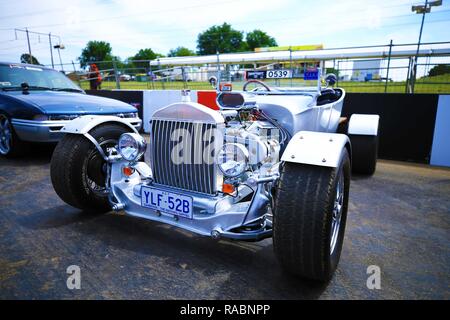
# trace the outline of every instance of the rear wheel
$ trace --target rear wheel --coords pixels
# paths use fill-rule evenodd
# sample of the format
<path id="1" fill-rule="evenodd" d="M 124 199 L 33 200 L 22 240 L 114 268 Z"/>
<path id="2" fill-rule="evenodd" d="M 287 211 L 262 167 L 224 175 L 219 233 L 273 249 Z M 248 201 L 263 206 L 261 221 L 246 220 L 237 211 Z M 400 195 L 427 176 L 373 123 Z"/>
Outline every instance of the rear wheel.
<path id="1" fill-rule="evenodd" d="M 51 162 L 51 178 L 54 189 L 60 198 L 71 206 L 84 210 L 99 212 L 105 212 L 110 210 L 110 206 L 108 200 L 108 191 L 106 187 L 106 180 L 107 164 L 102 157 L 92 142 L 83 136 L 74 134 L 66 134 L 58 144 L 54 151 Z M 115 146 L 121 134 L 129 131 L 124 127 L 113 124 L 105 124 L 95 128 L 89 133 L 95 138 L 106 154 L 108 148 Z"/>
<path id="2" fill-rule="evenodd" d="M 18 138 L 17 134 L 16 134 L 12 125 L 10 119 L 6 114 L 0 113 L 0 154 L 7 157 L 13 157 L 22 155 L 25 153 L 27 144 Z"/>
<path id="3" fill-rule="evenodd" d="M 370 175 L 374 174 L 376 169 L 378 148 L 378 136 L 366 135 L 348 135 L 351 141 L 352 147 L 352 171 L 359 174 Z"/>
<path id="4" fill-rule="evenodd" d="M 332 168 L 291 163 L 285 163 L 282 169 L 275 199 L 273 219 L 273 243 L 274 249 L 280 263 L 288 272 L 301 277 L 322 281 L 328 281 L 332 276 L 339 262 L 344 237 L 347 214 L 350 179 L 350 161 L 347 150 L 343 150 L 338 168 Z"/>

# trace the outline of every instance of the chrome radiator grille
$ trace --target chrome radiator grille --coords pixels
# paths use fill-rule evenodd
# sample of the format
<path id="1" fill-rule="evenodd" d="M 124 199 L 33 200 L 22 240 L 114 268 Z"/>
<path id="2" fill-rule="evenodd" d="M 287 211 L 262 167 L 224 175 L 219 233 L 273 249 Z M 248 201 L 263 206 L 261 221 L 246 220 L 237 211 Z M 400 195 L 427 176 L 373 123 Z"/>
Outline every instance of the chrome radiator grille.
<path id="1" fill-rule="evenodd" d="M 208 163 L 204 161 L 203 154 L 205 149 L 213 142 L 217 128 L 216 124 L 170 120 L 153 119 L 151 125 L 152 163 L 152 167 L 155 183 L 192 191 L 208 194 L 215 194 L 217 190 L 217 171 L 214 161 Z M 177 163 L 173 158 L 173 154 L 181 155 L 182 159 L 181 163 Z M 180 132 L 185 132 L 181 137 L 178 133 Z M 182 149 L 177 149 L 182 143 Z"/>

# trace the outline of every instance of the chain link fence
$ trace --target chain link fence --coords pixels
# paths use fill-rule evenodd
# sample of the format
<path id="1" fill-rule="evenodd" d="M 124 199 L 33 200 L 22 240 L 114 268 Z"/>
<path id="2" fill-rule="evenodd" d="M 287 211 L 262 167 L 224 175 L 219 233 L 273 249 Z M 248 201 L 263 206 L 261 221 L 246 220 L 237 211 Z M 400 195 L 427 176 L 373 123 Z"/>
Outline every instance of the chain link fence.
<path id="1" fill-rule="evenodd" d="M 87 69 L 76 68 L 73 62 L 64 68 L 67 75 L 84 89 L 93 88 L 96 81 L 101 77 L 101 85 L 96 89 L 128 89 L 133 90 L 147 89 L 151 90 L 180 89 L 205 90 L 214 89 L 218 81 L 232 83 L 234 90 L 240 90 L 245 82 L 246 71 L 265 70 L 290 70 L 290 79 L 263 80 L 270 86 L 300 86 L 308 84 L 304 79 L 305 72 L 309 69 L 319 67 L 323 70 L 322 74 L 333 73 L 339 78 L 337 85 L 349 92 L 406 93 L 450 93 L 450 55 L 439 53 L 432 50 L 427 54 L 418 57 L 417 64 L 414 56 L 402 57 L 391 57 L 391 48 L 405 46 L 391 44 L 383 47 L 389 47 L 389 53 L 381 58 L 363 59 L 348 58 L 330 59 L 320 61 L 304 60 L 277 61 L 271 63 L 225 64 L 221 63 L 185 66 L 150 66 L 150 60 L 128 61 L 97 61 L 93 62 L 98 68 L 98 73 L 91 72 Z M 66 71 L 73 68 L 72 72 Z M 345 50 L 350 48 L 341 48 Z"/>
<path id="2" fill-rule="evenodd" d="M 390 93 L 450 93 L 450 56 L 431 56 L 427 57 L 419 57 L 416 69 L 415 78 L 413 72 L 414 57 L 407 59 L 403 58 L 354 60 L 344 59 L 336 61 L 336 67 L 335 72 L 338 76 L 338 81 L 337 85 L 344 88 L 348 92 L 367 92 Z"/>

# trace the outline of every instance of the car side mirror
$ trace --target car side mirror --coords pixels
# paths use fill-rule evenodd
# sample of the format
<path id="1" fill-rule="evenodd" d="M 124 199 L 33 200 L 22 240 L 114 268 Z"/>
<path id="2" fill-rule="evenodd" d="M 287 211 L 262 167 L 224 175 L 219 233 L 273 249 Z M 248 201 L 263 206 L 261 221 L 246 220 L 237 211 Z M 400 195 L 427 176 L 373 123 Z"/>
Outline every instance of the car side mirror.
<path id="1" fill-rule="evenodd" d="M 337 80 L 337 78 L 335 74 L 330 73 L 325 76 L 325 81 L 327 85 L 328 86 L 332 86 L 336 84 Z"/>

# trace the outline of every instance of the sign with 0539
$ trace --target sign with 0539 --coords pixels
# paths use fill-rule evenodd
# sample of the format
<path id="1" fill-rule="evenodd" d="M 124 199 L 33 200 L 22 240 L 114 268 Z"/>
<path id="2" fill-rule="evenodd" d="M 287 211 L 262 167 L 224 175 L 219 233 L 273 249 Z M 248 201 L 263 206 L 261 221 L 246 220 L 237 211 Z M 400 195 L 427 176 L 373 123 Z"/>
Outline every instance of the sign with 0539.
<path id="1" fill-rule="evenodd" d="M 285 70 L 281 69 L 283 70 L 268 70 L 266 74 L 266 78 L 269 79 L 288 78 L 292 77 L 291 76 L 291 70 Z"/>

